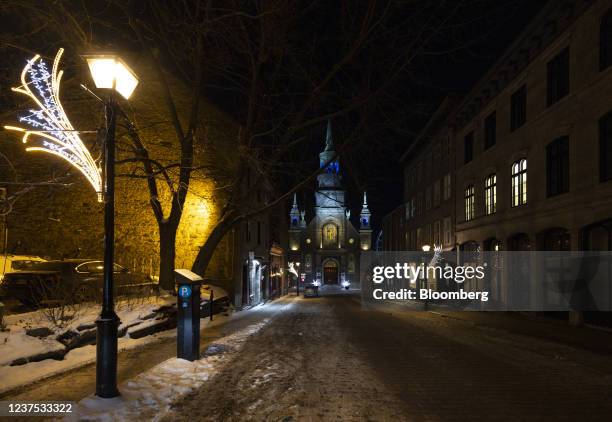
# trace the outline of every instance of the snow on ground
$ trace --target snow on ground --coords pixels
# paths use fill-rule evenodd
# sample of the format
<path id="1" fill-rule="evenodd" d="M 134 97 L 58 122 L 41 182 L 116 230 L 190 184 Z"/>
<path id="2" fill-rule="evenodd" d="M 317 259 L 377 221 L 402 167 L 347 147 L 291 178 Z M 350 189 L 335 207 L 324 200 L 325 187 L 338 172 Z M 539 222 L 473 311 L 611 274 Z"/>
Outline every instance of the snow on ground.
<path id="1" fill-rule="evenodd" d="M 131 380 L 127 381 L 120 386 L 121 396 L 113 399 L 105 399 L 93 396 L 83 399 L 76 407 L 75 412 L 65 419 L 69 421 L 136 421 L 141 420 L 154 421 L 159 420 L 169 411 L 172 404 L 182 397 L 197 389 L 232 359 L 231 355 L 239 351 L 250 336 L 256 333 L 270 321 L 266 319 L 218 340 L 204 351 L 204 357 L 198 361 L 192 362 L 183 359 L 173 358 L 165 361 Z"/>
<path id="2" fill-rule="evenodd" d="M 88 364 L 95 361 L 95 346 L 89 345 L 70 350 L 62 360 L 48 359 L 16 366 L 9 366 L 15 359 L 28 357 L 41 353 L 62 350 L 66 347 L 56 339 L 58 335 L 69 330 L 78 331 L 77 327 L 89 326 L 93 329 L 95 320 L 98 316 L 100 311 L 99 305 L 81 306 L 75 315 L 60 328 L 49 319 L 47 310 L 39 310 L 32 312 L 7 316 L 4 320 L 9 330 L 0 333 L 0 393 Z M 158 321 L 154 319 L 143 319 L 162 306 L 173 304 L 177 299 L 172 296 L 156 297 L 135 301 L 119 301 L 116 307 L 121 321 L 121 327 L 138 324 L 136 328 L 141 328 Z M 163 338 L 175 336 L 176 330 L 172 329 L 138 339 L 131 339 L 129 335 L 119 338 L 119 349 L 124 350 L 136 348 Z M 53 333 L 43 338 L 32 337 L 26 334 L 27 329 L 46 327 Z M 218 314 L 213 322 L 218 323 L 228 318 Z M 205 328 L 210 322 L 207 318 L 201 320 L 201 327 Z"/>

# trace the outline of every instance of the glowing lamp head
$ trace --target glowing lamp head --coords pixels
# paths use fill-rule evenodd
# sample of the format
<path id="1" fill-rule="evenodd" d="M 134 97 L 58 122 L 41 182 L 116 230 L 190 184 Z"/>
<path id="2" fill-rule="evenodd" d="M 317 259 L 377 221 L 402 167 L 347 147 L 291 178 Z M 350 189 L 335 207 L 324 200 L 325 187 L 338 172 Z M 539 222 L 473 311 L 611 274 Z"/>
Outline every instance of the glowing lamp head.
<path id="1" fill-rule="evenodd" d="M 112 89 L 118 92 L 124 99 L 129 99 L 134 91 L 139 82 L 139 80 L 135 73 L 118 57 L 113 55 L 89 55 L 85 57 L 91 74 L 95 84 L 98 89 Z"/>
<path id="2" fill-rule="evenodd" d="M 431 246 L 426 244 L 427 245 L 423 245 L 422 248 L 422 250 L 425 252 L 429 252 L 431 248 Z"/>

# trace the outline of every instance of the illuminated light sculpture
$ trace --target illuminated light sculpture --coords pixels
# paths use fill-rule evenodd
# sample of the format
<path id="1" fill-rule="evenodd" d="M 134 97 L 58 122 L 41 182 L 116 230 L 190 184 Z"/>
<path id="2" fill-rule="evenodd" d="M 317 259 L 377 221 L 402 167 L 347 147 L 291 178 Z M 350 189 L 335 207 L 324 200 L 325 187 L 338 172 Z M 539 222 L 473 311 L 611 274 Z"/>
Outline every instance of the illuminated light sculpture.
<path id="1" fill-rule="evenodd" d="M 27 128 L 12 126 L 4 126 L 5 129 L 23 133 L 22 142 L 27 143 L 31 135 L 39 137 L 40 145 L 27 147 L 26 152 L 44 152 L 61 158 L 68 162 L 83 174 L 98 194 L 98 201 L 102 202 L 103 185 L 100 167 L 93 158 L 69 120 L 61 103 L 59 95 L 63 71 L 57 69 L 64 49 L 60 48 L 55 56 L 51 73 L 46 63 L 39 54 L 30 59 L 21 73 L 21 86 L 12 89 L 12 91 L 26 95 L 35 103 L 38 109 L 30 109 L 28 115 L 19 118 L 20 122 L 31 128 Z"/>

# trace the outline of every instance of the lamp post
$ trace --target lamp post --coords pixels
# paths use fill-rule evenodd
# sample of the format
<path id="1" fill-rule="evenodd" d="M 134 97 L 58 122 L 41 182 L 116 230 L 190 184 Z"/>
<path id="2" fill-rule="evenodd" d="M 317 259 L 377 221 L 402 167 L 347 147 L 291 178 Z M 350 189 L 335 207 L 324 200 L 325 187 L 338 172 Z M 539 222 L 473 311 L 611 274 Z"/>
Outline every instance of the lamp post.
<path id="1" fill-rule="evenodd" d="M 427 288 L 428 286 L 428 280 L 427 259 L 428 259 L 427 254 L 431 249 L 431 247 L 429 244 L 425 244 L 421 246 L 424 253 L 422 257 L 423 261 L 424 269 L 424 276 L 421 284 L 421 288 Z M 428 301 L 429 300 L 425 299 L 424 304 L 424 310 L 428 310 Z"/>
<path id="2" fill-rule="evenodd" d="M 124 98 L 128 100 L 138 83 L 138 79 L 125 63 L 115 56 L 111 55 L 96 55 L 85 57 L 96 88 L 108 90 L 108 95 L 105 104 L 106 130 L 104 148 L 104 228 L 105 232 L 104 247 L 103 300 L 101 313 L 96 321 L 97 327 L 96 374 L 96 395 L 105 398 L 111 398 L 119 395 L 117 387 L 117 350 L 119 318 L 114 309 L 114 282 L 113 278 L 114 260 L 114 190 L 115 168 L 115 135 L 117 107 L 114 91 L 118 92 Z"/>

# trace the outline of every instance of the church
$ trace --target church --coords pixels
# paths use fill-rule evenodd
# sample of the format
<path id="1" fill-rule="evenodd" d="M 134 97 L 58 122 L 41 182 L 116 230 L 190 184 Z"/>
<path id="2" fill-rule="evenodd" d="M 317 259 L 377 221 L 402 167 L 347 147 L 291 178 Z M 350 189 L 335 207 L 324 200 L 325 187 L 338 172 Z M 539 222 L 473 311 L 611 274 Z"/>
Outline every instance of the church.
<path id="1" fill-rule="evenodd" d="M 341 186 L 342 175 L 339 159 L 336 154 L 332 136 L 331 122 L 328 122 L 324 151 L 319 154 L 320 167 L 325 169 L 317 176 L 317 185 L 313 218 L 307 223 L 305 219 L 305 212 L 299 208 L 295 194 L 290 214 L 289 239 L 289 262 L 300 275 L 301 284 L 317 283 L 323 285 L 332 285 L 350 283 L 354 286 L 359 284 L 359 264 L 361 251 L 370 251 L 372 231 L 366 193 L 364 192 L 358 230 L 351 221 L 351 214 L 346 202 L 346 193 Z"/>

